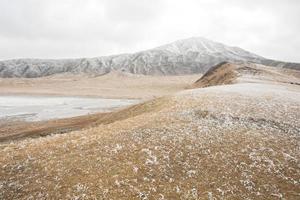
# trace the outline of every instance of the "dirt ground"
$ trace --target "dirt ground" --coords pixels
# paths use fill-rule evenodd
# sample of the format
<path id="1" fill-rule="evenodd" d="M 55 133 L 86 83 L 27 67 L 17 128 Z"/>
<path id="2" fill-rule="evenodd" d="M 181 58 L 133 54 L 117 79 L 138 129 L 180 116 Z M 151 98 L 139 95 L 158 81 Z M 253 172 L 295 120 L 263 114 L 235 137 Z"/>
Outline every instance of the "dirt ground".
<path id="1" fill-rule="evenodd" d="M 187 87 L 201 77 L 201 74 L 181 76 L 152 76 L 136 75 L 116 72 L 112 72 L 105 75 L 94 77 L 90 77 L 86 75 L 58 75 L 40 78 L 27 79 L 23 78 L 18 78 L 0 79 L 0 95 L 7 94 L 51 95 L 76 96 L 86 96 L 108 98 L 142 99 L 149 99 L 174 93 Z"/>

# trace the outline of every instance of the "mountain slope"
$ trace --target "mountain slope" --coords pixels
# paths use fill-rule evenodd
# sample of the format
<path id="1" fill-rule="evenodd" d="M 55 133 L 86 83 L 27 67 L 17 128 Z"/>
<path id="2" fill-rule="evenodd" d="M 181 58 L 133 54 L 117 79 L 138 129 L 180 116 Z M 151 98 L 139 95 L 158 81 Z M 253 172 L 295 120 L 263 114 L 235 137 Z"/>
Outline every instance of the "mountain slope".
<path id="1" fill-rule="evenodd" d="M 267 59 L 244 50 L 237 47 L 232 47 L 203 38 L 197 37 L 177 41 L 173 43 L 169 44 L 145 51 L 138 52 L 133 54 L 125 54 L 93 58 L 52 60 L 46 59 L 18 59 L 14 60 L 0 61 L 0 77 L 38 77 L 61 73 L 87 73 L 95 75 L 104 74 L 113 70 L 127 72 L 136 74 L 155 75 L 177 75 L 199 73 L 204 73 L 212 66 L 224 61 L 235 62 L 251 62 L 286 68 L 300 69 L 300 64 L 281 62 Z"/>
<path id="2" fill-rule="evenodd" d="M 262 64 L 246 63 L 239 64 L 233 63 L 224 62 L 212 67 L 198 80 L 193 84 L 193 88 L 202 87 L 207 87 L 211 86 L 238 83 L 250 83 L 254 82 L 273 83 L 279 84 L 280 83 L 285 83 L 289 84 L 300 85 L 300 81 L 299 79 L 300 75 L 300 71 L 289 69 L 277 68 L 261 65 Z"/>

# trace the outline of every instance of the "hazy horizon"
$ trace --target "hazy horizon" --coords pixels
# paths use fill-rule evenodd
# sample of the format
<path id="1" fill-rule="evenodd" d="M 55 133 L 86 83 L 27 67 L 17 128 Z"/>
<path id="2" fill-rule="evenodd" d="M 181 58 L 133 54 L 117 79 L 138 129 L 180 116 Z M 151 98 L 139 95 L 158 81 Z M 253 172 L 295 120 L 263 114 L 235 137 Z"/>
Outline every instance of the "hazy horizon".
<path id="1" fill-rule="evenodd" d="M 202 37 L 231 46 L 236 46 L 251 52 L 267 58 L 291 62 L 300 62 L 298 51 L 300 47 L 300 39 L 298 35 L 300 27 L 300 1 L 294 0 L 282 1 L 278 0 L 244 1 L 233 0 L 225 1 L 218 0 L 206 1 L 189 0 L 183 1 L 175 0 L 155 0 L 150 3 L 145 0 L 125 0 L 121 1 L 113 0 L 103 0 L 99 1 L 93 0 L 59 0 L 48 1 L 28 0 L 0 0 L 0 6 L 1 10 L 0 15 L 0 60 L 23 58 L 33 58 L 50 59 L 94 57 L 136 52 L 149 49 L 179 40 L 194 37 Z"/>

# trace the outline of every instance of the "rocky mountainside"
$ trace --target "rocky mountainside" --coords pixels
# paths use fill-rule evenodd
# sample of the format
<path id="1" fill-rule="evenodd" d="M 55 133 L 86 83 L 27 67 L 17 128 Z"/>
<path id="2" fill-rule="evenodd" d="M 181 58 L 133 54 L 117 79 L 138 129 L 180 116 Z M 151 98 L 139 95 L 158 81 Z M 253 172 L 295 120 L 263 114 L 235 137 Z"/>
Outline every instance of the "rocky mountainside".
<path id="1" fill-rule="evenodd" d="M 197 37 L 177 41 L 173 43 L 162 46 L 152 49 L 131 54 L 122 54 L 118 55 L 92 58 L 51 60 L 49 59 L 19 59 L 0 61 L 0 77 L 38 77 L 61 73 L 86 73 L 95 75 L 99 75 L 107 73 L 113 70 L 127 72 L 136 74 L 155 75 L 177 75 L 199 73 L 204 73 L 212 66 L 224 61 L 235 62 L 251 62 L 284 68 L 300 69 L 300 64 L 294 63 L 288 63 L 267 59 L 249 52 L 237 47 L 232 47 L 203 38 Z"/>

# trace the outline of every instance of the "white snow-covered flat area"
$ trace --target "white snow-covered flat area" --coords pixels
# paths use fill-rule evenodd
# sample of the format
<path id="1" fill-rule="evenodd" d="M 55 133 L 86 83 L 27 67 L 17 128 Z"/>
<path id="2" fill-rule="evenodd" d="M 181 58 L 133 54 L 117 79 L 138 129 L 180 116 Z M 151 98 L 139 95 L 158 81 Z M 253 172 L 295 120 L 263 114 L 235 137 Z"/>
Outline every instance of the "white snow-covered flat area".
<path id="1" fill-rule="evenodd" d="M 22 119 L 28 121 L 37 121 L 71 117 L 95 113 L 98 112 L 106 112 L 118 108 L 136 103 L 137 103 L 137 100 L 117 99 L 88 98 L 78 97 L 61 97 L 39 96 L 0 96 L 0 120 L 5 118 L 6 119 L 14 118 Z"/>

